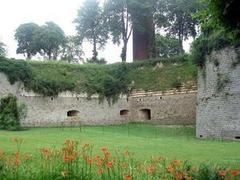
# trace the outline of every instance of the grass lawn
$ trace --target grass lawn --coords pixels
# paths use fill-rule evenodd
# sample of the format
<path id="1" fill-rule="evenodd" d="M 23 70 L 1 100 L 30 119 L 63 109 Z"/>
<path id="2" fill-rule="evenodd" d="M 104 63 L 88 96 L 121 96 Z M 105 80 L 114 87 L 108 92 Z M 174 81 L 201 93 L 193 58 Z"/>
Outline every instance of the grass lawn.
<path id="1" fill-rule="evenodd" d="M 195 128 L 191 127 L 171 126 L 164 126 L 145 124 L 131 124 L 127 125 L 105 126 L 86 126 L 81 128 L 34 128 L 24 131 L 16 132 L 4 131 L 0 131 L 0 150 L 4 150 L 6 152 L 16 152 L 16 145 L 10 140 L 15 137 L 23 138 L 24 142 L 21 151 L 33 153 L 39 151 L 40 148 L 49 147 L 60 147 L 66 139 L 78 140 L 82 143 L 89 143 L 94 145 L 94 152 L 99 152 L 102 147 L 106 146 L 112 151 L 116 149 L 124 150 L 125 149 L 135 153 L 136 158 L 143 159 L 141 160 L 148 159 L 153 155 L 160 155 L 166 157 L 171 160 L 174 159 L 188 160 L 194 164 L 207 163 L 219 164 L 234 167 L 240 167 L 240 142 L 209 140 L 200 140 L 195 138 Z"/>

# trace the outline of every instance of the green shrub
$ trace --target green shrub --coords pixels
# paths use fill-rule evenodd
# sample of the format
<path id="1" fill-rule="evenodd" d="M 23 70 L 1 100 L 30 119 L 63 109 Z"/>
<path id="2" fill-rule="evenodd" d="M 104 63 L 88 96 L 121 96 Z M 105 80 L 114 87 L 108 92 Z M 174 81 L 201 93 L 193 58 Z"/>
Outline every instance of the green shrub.
<path id="1" fill-rule="evenodd" d="M 11 94 L 9 94 L 9 95 L 1 99 L 0 100 L 0 128 L 6 130 L 20 130 L 21 128 L 20 122 L 20 118 L 24 116 L 21 114 L 23 110 L 23 106 L 19 107 L 17 103 L 17 98 Z"/>
<path id="2" fill-rule="evenodd" d="M 219 50 L 225 47 L 232 45 L 234 45 L 228 38 L 223 31 L 218 31 L 209 35 L 205 35 L 203 34 L 194 41 L 192 46 L 191 53 L 191 58 L 194 64 L 201 67 L 204 66 L 205 60 L 206 60 L 206 56 L 211 54 L 210 53 L 214 50 Z"/>
<path id="3" fill-rule="evenodd" d="M 31 81 L 32 77 L 33 77 L 32 72 L 30 69 L 30 66 L 25 61 L 21 60 L 10 60 L 3 57 L 0 57 L 0 72 L 2 72 L 6 74 L 11 84 L 13 84 L 17 81 L 21 81 L 26 85 Z"/>

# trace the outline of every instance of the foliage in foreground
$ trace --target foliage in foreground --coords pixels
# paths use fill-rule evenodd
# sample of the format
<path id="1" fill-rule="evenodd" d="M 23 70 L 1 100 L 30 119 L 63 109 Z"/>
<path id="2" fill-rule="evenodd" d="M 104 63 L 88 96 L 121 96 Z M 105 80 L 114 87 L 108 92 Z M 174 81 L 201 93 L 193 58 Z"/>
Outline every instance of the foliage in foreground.
<path id="1" fill-rule="evenodd" d="M 27 90 L 32 90 L 37 93 L 47 96 L 55 96 L 64 91 L 71 91 L 81 93 L 86 93 L 90 97 L 94 94 L 98 94 L 101 101 L 106 98 L 109 102 L 114 101 L 122 94 L 126 95 L 135 89 L 139 90 L 142 89 L 148 91 L 160 91 L 175 88 L 175 82 L 178 78 L 181 84 L 186 84 L 190 82 L 194 85 L 196 84 L 196 69 L 194 65 L 187 63 L 189 57 L 185 56 L 154 60 L 150 60 L 133 63 L 123 63 L 107 65 L 93 65 L 89 64 L 83 65 L 73 65 L 64 63 L 48 62 L 27 62 L 19 60 L 11 60 L 3 58 L 0 58 L 0 71 L 7 75 L 11 84 L 15 83 L 17 81 L 22 81 Z M 161 63 L 164 67 L 158 67 Z"/>
<path id="2" fill-rule="evenodd" d="M 66 140 L 61 148 L 43 148 L 33 155 L 34 154 L 28 154 L 21 152 L 21 146 L 24 140 L 19 138 L 14 138 L 13 141 L 17 146 L 16 152 L 12 154 L 8 154 L 3 151 L 0 151 L 0 175 L 2 179 L 117 179 L 121 180 L 123 179 L 127 180 L 136 179 L 162 179 L 185 180 L 198 179 L 196 180 L 217 179 L 236 179 L 240 178 L 240 169 L 231 169 L 218 166 L 212 166 L 202 165 L 198 167 L 186 161 L 177 160 L 177 159 L 170 161 L 165 158 L 160 156 L 152 157 L 148 160 L 142 161 L 135 159 L 134 154 L 127 150 L 123 151 L 116 150 L 115 152 L 110 152 L 107 147 L 103 147 L 98 154 L 92 154 L 93 146 L 89 144 L 80 145 L 78 141 Z"/>
<path id="3" fill-rule="evenodd" d="M 22 104 L 18 104 L 17 99 L 16 97 L 10 94 L 9 95 L 0 99 L 0 129 L 11 130 L 20 130 L 21 128 L 20 120 L 23 115 L 24 117 L 25 106 Z"/>

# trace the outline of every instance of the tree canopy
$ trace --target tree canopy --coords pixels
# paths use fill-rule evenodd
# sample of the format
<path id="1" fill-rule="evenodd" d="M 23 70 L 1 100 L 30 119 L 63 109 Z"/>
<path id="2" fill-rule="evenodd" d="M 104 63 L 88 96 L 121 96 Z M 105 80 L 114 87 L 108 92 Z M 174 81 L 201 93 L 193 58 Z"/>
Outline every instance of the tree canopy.
<path id="1" fill-rule="evenodd" d="M 84 60 L 83 59 L 82 56 L 84 55 L 84 51 L 83 53 L 81 42 L 79 42 L 79 39 L 75 36 L 67 36 L 66 39 L 66 43 L 63 45 L 61 53 L 61 59 L 62 61 L 66 61 L 70 63 L 77 63 Z"/>
<path id="2" fill-rule="evenodd" d="M 6 48 L 5 47 L 6 45 L 0 41 L 0 56 L 5 56 L 6 54 Z"/>
<path id="3" fill-rule="evenodd" d="M 24 54 L 29 60 L 30 58 L 38 53 L 45 57 L 46 56 L 50 59 L 57 59 L 59 53 L 60 47 L 61 46 L 63 46 L 66 40 L 65 35 L 62 29 L 56 24 L 52 22 L 46 22 L 44 25 L 40 26 L 34 23 L 30 23 L 22 24 L 16 29 L 15 38 L 17 40 L 18 44 L 17 53 L 20 54 Z"/>
<path id="4" fill-rule="evenodd" d="M 45 24 L 38 29 L 34 38 L 38 51 L 40 54 L 45 55 L 47 56 L 49 60 L 51 59 L 56 60 L 60 52 L 60 47 L 64 45 L 66 43 L 66 39 L 65 35 L 63 31 L 58 25 L 53 22 L 46 22 Z"/>
<path id="5" fill-rule="evenodd" d="M 112 38 L 112 42 L 115 44 L 119 45 L 121 42 L 123 45 L 121 54 L 121 58 L 124 63 L 126 61 L 127 53 L 127 45 L 130 37 L 132 33 L 131 16 L 130 12 L 129 11 L 129 4 L 127 0 L 107 0 L 104 6 L 105 16 L 106 14 L 109 29 L 108 29 Z"/>
<path id="6" fill-rule="evenodd" d="M 190 37 L 196 37 L 197 33 L 197 28 L 200 22 L 196 19 L 198 18 L 193 18 L 193 14 L 197 13 L 201 8 L 201 4 L 196 0 L 161 0 L 158 5 L 157 8 L 157 12 L 155 15 L 156 21 L 156 25 L 157 23 L 158 27 L 163 28 L 169 35 L 177 37 L 181 48 L 181 51 L 184 52 L 183 49 L 183 41 L 189 38 Z"/>
<path id="7" fill-rule="evenodd" d="M 181 46 L 180 46 L 177 38 L 169 36 L 164 36 L 160 34 L 156 34 L 155 42 L 156 46 L 156 57 L 161 57 L 168 58 L 180 54 L 181 50 Z"/>
<path id="8" fill-rule="evenodd" d="M 37 35 L 36 32 L 39 28 L 39 27 L 37 24 L 33 23 L 24 23 L 26 24 L 22 24 L 16 29 L 15 38 L 17 41 L 18 45 L 17 50 L 17 54 L 23 54 L 28 58 L 26 59 L 31 59 L 31 57 L 37 54 L 37 49 L 34 37 Z"/>
<path id="9" fill-rule="evenodd" d="M 240 13 L 239 9 L 240 5 L 240 1 L 238 0 L 206 0 L 206 3 L 208 3 L 208 12 L 207 10 L 208 20 L 209 24 L 212 23 L 214 28 L 218 29 L 222 29 L 223 28 L 226 32 L 230 34 L 229 38 L 236 42 L 240 42 Z"/>
<path id="10" fill-rule="evenodd" d="M 89 41 L 89 42 L 93 44 L 93 48 L 92 53 L 93 51 L 93 57 L 92 55 L 93 62 L 97 62 L 98 61 L 97 57 L 98 53 L 97 49 L 99 49 L 103 48 L 107 41 L 108 37 L 107 27 L 105 23 L 106 23 L 106 20 L 104 16 L 103 10 L 100 6 L 98 1 L 96 0 L 86 0 L 83 5 L 78 11 L 78 14 L 76 19 L 75 20 L 77 33 L 80 39 L 85 39 Z"/>

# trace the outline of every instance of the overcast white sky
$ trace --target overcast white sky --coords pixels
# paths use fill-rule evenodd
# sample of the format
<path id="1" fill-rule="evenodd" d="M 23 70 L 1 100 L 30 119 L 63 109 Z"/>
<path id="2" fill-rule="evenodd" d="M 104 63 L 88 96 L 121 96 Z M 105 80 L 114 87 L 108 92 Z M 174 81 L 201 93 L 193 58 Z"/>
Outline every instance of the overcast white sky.
<path id="1" fill-rule="evenodd" d="M 81 6 L 85 0 L 1 0 L 0 13 L 0 40 L 7 45 L 8 53 L 8 57 L 21 58 L 21 55 L 16 55 L 16 50 L 17 44 L 14 39 L 14 35 L 15 31 L 19 25 L 25 23 L 32 22 L 36 23 L 40 25 L 47 21 L 52 21 L 59 25 L 64 31 L 66 35 L 75 35 L 75 26 L 73 22 L 77 15 L 77 11 Z M 120 59 L 121 47 L 118 47 L 109 42 L 106 46 L 104 51 L 99 51 L 99 57 L 103 57 L 110 63 L 118 62 Z M 85 52 L 85 57 L 91 57 L 91 45 L 88 43 L 84 43 L 83 48 Z M 132 62 L 132 39 L 129 43 L 128 54 L 127 60 Z M 184 43 L 185 50 L 189 49 L 188 43 Z"/>

